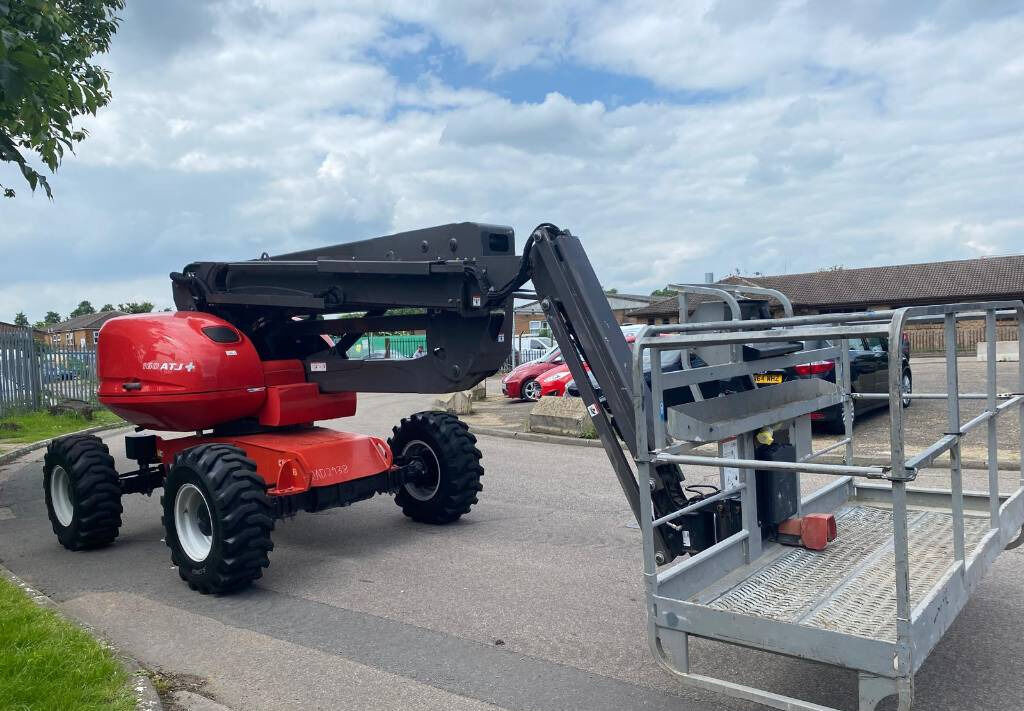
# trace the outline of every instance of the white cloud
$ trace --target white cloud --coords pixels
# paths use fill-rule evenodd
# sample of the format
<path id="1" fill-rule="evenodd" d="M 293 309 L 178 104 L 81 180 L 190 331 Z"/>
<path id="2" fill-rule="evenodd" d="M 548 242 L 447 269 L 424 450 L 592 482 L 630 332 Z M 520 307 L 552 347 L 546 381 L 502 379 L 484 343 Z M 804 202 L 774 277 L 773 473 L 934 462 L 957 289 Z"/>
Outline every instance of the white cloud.
<path id="1" fill-rule="evenodd" d="M 66 312 L 80 301 L 171 300 L 166 274 L 195 259 L 244 258 L 468 218 L 514 225 L 522 238 L 538 221 L 553 221 L 581 234 L 604 284 L 636 292 L 737 268 L 765 273 L 974 256 L 1020 250 L 1024 111 L 1024 18 L 995 3 L 833 3 L 816 0 L 592 3 L 366 2 L 347 3 L 232 0 L 200 8 L 168 4 L 131 6 L 110 58 L 114 102 L 86 124 L 93 133 L 54 178 L 54 203 L 22 191 L 17 200 L 0 202 L 0 321 L 22 309 L 35 319 L 51 308 Z M 643 99 L 624 103 L 601 92 L 625 75 Z M 0 167 L 0 182 L 17 184 L 7 167 Z"/>

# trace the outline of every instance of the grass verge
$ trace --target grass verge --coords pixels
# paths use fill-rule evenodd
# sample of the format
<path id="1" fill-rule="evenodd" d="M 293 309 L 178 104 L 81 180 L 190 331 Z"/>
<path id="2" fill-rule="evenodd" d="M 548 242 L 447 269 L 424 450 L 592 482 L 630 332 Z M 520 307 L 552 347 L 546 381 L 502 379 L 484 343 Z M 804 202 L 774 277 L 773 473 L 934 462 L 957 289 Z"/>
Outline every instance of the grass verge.
<path id="1" fill-rule="evenodd" d="M 0 417 L 0 444 L 17 444 L 30 443 L 91 427 L 108 424 L 115 424 L 123 420 L 108 410 L 101 408 L 95 411 L 90 421 L 77 414 L 64 414 L 54 415 L 44 410 L 14 413 Z"/>
<path id="2" fill-rule="evenodd" d="M 128 685 L 130 676 L 110 652 L 84 631 L 53 612 L 41 607 L 26 597 L 24 593 L 5 579 L 0 578 L 0 704 L 4 709 L 42 711 L 73 709 L 84 711 L 128 711 L 135 706 L 134 696 Z"/>

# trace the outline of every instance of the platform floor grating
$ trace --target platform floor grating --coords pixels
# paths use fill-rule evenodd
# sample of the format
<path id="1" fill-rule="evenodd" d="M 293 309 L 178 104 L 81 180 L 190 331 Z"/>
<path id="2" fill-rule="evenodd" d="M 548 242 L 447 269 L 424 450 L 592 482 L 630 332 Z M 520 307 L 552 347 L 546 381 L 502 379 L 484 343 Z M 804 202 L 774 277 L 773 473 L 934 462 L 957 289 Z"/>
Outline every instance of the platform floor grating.
<path id="1" fill-rule="evenodd" d="M 892 510 L 860 505 L 845 506 L 837 514 L 838 538 L 823 552 L 794 548 L 706 603 L 713 608 L 787 622 L 793 622 L 853 635 L 888 641 L 895 641 L 895 565 L 892 534 Z M 913 606 L 924 599 L 937 584 L 953 562 L 952 515 L 944 512 L 911 510 L 908 514 L 911 601 Z M 988 518 L 965 517 L 965 541 L 968 556 L 975 549 L 989 529 Z"/>

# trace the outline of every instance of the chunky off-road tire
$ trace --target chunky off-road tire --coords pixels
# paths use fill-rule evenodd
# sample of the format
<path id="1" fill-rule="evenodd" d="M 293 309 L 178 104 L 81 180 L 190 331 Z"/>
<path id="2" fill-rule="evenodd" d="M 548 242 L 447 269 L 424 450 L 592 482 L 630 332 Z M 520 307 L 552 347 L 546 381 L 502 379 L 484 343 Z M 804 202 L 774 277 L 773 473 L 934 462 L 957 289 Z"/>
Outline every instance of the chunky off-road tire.
<path id="1" fill-rule="evenodd" d="M 171 550 L 171 558 L 181 577 L 193 589 L 205 594 L 231 592 L 241 589 L 260 577 L 269 563 L 268 554 L 274 547 L 270 536 L 274 526 L 273 510 L 265 482 L 256 474 L 256 467 L 240 448 L 223 444 L 206 444 L 187 449 L 177 455 L 166 479 L 161 501 L 163 510 L 162 522 L 166 533 L 165 541 Z"/>
<path id="2" fill-rule="evenodd" d="M 72 435 L 51 440 L 44 458 L 44 492 L 49 519 L 60 543 L 70 550 L 92 549 L 108 545 L 116 539 L 121 523 L 122 505 L 119 479 L 107 446 L 97 437 L 90 435 Z"/>
<path id="3" fill-rule="evenodd" d="M 398 492 L 395 499 L 405 515 L 419 522 L 434 524 L 451 523 L 470 511 L 471 507 L 478 502 L 477 495 L 483 488 L 480 480 L 484 473 L 480 462 L 481 454 L 476 445 L 476 439 L 465 424 L 455 416 L 442 412 L 419 412 L 401 421 L 388 442 L 395 457 L 418 458 L 425 464 L 426 474 L 421 481 L 407 483 Z"/>

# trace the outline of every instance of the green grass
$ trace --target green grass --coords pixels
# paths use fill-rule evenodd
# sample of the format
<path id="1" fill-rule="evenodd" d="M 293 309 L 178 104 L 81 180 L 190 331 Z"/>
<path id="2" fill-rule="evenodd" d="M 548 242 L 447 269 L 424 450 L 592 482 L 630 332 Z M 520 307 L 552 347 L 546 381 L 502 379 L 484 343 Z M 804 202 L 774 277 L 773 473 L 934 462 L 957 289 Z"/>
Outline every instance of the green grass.
<path id="1" fill-rule="evenodd" d="M 129 675 L 111 653 L 85 632 L 51 611 L 39 606 L 26 597 L 23 592 L 4 579 L 0 577 L 0 707 L 5 711 L 61 711 L 73 709 L 77 711 L 128 711 L 134 707 L 134 696 L 128 685 Z"/>
<path id="2" fill-rule="evenodd" d="M 108 410 L 102 408 L 95 410 L 92 421 L 75 414 L 51 415 L 46 410 L 14 413 L 0 417 L 0 443 L 30 443 L 47 439 L 93 426 L 118 423 L 122 420 Z M 3 427 L 3 423 L 12 423 L 18 426 L 14 430 Z"/>

